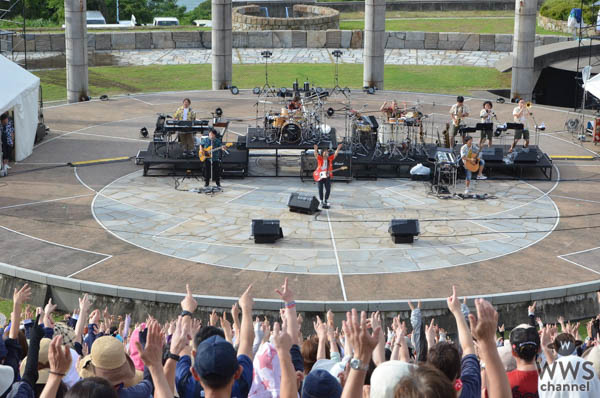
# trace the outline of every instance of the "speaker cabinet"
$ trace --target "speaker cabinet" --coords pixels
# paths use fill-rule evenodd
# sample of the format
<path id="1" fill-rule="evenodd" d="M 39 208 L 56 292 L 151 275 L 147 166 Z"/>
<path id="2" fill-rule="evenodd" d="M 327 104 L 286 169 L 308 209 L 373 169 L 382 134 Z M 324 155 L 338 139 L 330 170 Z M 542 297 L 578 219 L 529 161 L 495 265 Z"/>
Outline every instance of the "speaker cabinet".
<path id="1" fill-rule="evenodd" d="M 388 230 L 391 236 L 394 243 L 413 243 L 414 237 L 419 235 L 420 233 L 419 221 L 414 219 L 394 219 L 390 221 L 390 225 Z"/>
<path id="2" fill-rule="evenodd" d="M 278 239 L 283 238 L 283 233 L 280 224 L 280 220 L 268 220 L 256 219 L 252 221 L 252 234 L 254 238 L 255 243 L 259 244 L 270 243 L 275 243 Z"/>
<path id="3" fill-rule="evenodd" d="M 319 203 L 318 199 L 314 196 L 309 195 L 300 193 L 292 193 L 288 201 L 288 206 L 291 212 L 295 212 L 300 213 L 307 214 L 311 215 L 318 211 Z"/>

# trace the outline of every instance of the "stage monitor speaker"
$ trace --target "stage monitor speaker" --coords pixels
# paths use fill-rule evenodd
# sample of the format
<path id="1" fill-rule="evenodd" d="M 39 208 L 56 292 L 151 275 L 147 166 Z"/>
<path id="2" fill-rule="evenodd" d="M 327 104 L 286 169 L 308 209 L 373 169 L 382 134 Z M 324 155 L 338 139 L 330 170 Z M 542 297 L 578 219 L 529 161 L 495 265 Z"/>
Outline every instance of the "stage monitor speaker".
<path id="1" fill-rule="evenodd" d="M 256 219 L 252 221 L 252 234 L 254 238 L 255 243 L 261 244 L 264 243 L 275 243 L 278 239 L 283 238 L 283 233 L 280 224 L 280 220 L 270 220 Z"/>
<path id="2" fill-rule="evenodd" d="M 388 230 L 391 236 L 394 243 L 413 243 L 414 237 L 419 235 L 420 233 L 419 221 L 415 219 L 392 219 Z"/>
<path id="3" fill-rule="evenodd" d="M 289 198 L 288 202 L 288 206 L 291 212 L 295 212 L 300 213 L 307 214 L 311 215 L 318 211 L 319 203 L 318 199 L 314 196 L 306 194 L 298 193 L 292 193 Z"/>
<path id="4" fill-rule="evenodd" d="M 503 160 L 503 149 L 499 147 L 493 147 L 491 148 L 483 148 L 481 151 L 481 158 L 486 162 L 502 162 Z"/>
<path id="5" fill-rule="evenodd" d="M 527 151 L 521 151 L 516 154 L 515 158 L 514 163 L 535 163 L 539 160 L 538 159 L 537 151 L 531 150 Z"/>

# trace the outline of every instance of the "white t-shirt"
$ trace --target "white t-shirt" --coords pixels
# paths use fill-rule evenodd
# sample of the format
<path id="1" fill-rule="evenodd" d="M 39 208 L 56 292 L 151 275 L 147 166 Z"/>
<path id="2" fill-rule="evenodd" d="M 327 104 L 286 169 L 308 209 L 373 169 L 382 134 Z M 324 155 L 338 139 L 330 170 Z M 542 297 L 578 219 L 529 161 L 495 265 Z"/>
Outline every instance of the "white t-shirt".
<path id="1" fill-rule="evenodd" d="M 321 170 L 326 171 L 328 168 L 328 161 L 327 157 L 323 156 L 323 162 L 321 168 Z"/>
<path id="2" fill-rule="evenodd" d="M 183 111 L 183 118 L 181 119 L 185 120 L 188 120 L 188 114 L 189 108 L 184 108 Z"/>
<path id="3" fill-rule="evenodd" d="M 489 113 L 488 113 L 486 109 L 482 109 L 480 112 L 480 116 L 482 124 L 483 123 L 492 123 L 492 114 L 491 109 Z"/>
<path id="4" fill-rule="evenodd" d="M 464 104 L 460 106 L 458 104 L 454 104 L 451 108 L 449 113 L 452 115 L 458 116 L 459 110 L 462 106 L 462 113 L 463 115 L 471 113 L 470 112 L 469 107 L 465 104 Z"/>
<path id="5" fill-rule="evenodd" d="M 460 152 L 461 158 L 461 159 L 467 157 L 468 157 L 469 154 L 474 152 L 478 152 L 478 147 L 474 144 L 472 144 L 470 148 L 469 148 L 467 144 L 464 144 L 461 148 Z"/>
<path id="6" fill-rule="evenodd" d="M 514 122 L 517 123 L 522 123 L 525 127 L 526 121 L 526 108 L 523 108 L 523 112 L 520 117 L 517 116 L 521 110 L 522 109 L 518 106 L 513 109 L 513 114 Z"/>

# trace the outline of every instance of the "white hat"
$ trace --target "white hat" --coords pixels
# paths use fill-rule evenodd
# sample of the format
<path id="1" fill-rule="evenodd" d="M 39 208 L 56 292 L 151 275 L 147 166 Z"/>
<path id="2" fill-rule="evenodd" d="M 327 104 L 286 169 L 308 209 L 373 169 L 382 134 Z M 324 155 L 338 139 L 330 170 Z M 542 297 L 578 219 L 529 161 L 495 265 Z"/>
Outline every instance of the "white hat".
<path id="1" fill-rule="evenodd" d="M 414 367 L 414 365 L 401 361 L 394 360 L 385 362 L 376 367 L 371 376 L 370 398 L 394 398 L 396 388 L 401 379 L 409 374 L 409 373 Z"/>
<path id="2" fill-rule="evenodd" d="M 3 365 L 0 365 L 0 395 L 4 394 L 12 386 L 14 379 L 14 371 L 12 367 Z"/>

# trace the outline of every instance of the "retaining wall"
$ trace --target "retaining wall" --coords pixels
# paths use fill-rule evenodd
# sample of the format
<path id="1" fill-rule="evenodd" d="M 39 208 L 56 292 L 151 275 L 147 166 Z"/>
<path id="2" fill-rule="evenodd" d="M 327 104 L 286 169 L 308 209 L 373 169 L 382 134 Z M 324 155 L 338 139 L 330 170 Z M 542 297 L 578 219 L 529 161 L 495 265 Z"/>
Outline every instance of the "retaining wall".
<path id="1" fill-rule="evenodd" d="M 320 31 L 282 30 L 273 31 L 233 32 L 233 48 L 363 48 L 363 31 L 333 30 Z M 154 32 L 132 32 L 88 33 L 88 48 L 89 52 L 111 50 L 136 50 L 190 48 L 211 49 L 211 31 L 156 31 Z M 513 34 L 480 34 L 458 33 L 416 32 L 385 32 L 385 49 L 413 49 L 491 51 L 512 52 Z M 27 34 L 27 52 L 65 52 L 64 33 L 55 34 Z M 563 36 L 538 36 L 536 38 L 536 46 L 568 41 L 571 37 Z M 23 41 L 15 37 L 15 52 L 23 51 Z"/>
<path id="2" fill-rule="evenodd" d="M 538 16 L 537 21 L 538 25 L 548 30 L 558 31 L 565 33 L 572 33 L 572 31 L 567 25 L 567 21 L 557 20 L 539 15 Z"/>
<path id="3" fill-rule="evenodd" d="M 51 296 L 59 310 L 69 312 L 78 307 L 78 299 L 84 292 L 90 294 L 94 309 L 108 307 L 111 312 L 117 314 L 131 313 L 133 322 L 140 322 L 146 319 L 148 312 L 162 322 L 176 318 L 181 311 L 179 304 L 184 296 L 180 294 L 143 290 L 102 284 L 69 278 L 51 276 L 47 274 L 0 263 L 0 297 L 12 297 L 13 289 L 28 282 L 32 288 L 32 297 L 29 303 L 35 306 L 43 306 Z M 537 301 L 536 315 L 542 318 L 545 323 L 556 322 L 557 317 L 561 315 L 568 320 L 577 320 L 594 317 L 598 314 L 598 305 L 596 293 L 600 286 L 599 282 L 590 282 L 557 288 L 483 296 L 493 304 L 499 313 L 499 322 L 504 324 L 508 330 L 527 320 L 527 307 L 533 301 Z M 322 316 L 329 308 L 336 314 L 336 324 L 345 318 L 345 312 L 352 308 L 370 312 L 381 311 L 385 324 L 390 325 L 393 317 L 399 314 L 403 320 L 411 317 L 407 301 L 387 302 L 305 302 L 297 299 L 297 310 L 304 315 L 303 334 L 314 333 L 311 321 L 317 314 Z M 422 314 L 428 320 L 434 316 L 437 323 L 452 333 L 456 331 L 454 319 L 448 310 L 445 299 L 422 299 Z M 207 324 L 209 314 L 213 309 L 229 311 L 236 299 L 196 296 L 199 306 L 194 316 L 203 319 L 203 324 Z M 257 299 L 254 306 L 255 315 L 266 315 L 272 320 L 277 320 L 282 303 L 277 300 L 265 300 Z M 474 298 L 466 300 L 472 311 Z"/>

